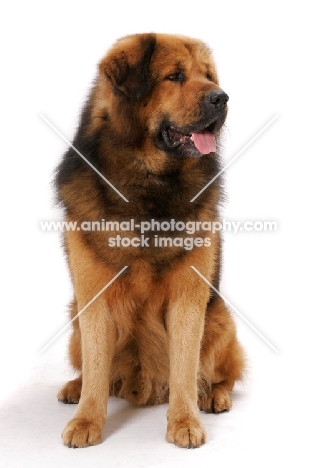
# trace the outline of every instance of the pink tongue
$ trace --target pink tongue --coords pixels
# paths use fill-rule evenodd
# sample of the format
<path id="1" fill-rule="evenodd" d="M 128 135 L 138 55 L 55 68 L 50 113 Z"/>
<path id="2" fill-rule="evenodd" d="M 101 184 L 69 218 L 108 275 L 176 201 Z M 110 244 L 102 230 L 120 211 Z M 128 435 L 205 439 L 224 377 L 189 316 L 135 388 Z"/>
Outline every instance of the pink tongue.
<path id="1" fill-rule="evenodd" d="M 205 133 L 192 133 L 194 143 L 197 149 L 203 154 L 208 154 L 216 151 L 216 142 L 214 134 L 207 132 Z"/>

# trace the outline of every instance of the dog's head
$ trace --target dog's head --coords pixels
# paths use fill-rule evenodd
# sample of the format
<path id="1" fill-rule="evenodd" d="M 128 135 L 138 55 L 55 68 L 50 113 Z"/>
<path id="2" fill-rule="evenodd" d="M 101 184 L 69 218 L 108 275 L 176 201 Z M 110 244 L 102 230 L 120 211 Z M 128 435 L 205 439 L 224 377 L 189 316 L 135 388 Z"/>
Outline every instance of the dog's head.
<path id="1" fill-rule="evenodd" d="M 205 44 L 197 40 L 181 36 L 174 36 L 162 34 L 139 34 L 119 40 L 100 63 L 100 76 L 106 111 L 111 124 L 121 141 L 127 145 L 147 148 L 152 146 L 167 155 L 182 157 L 191 156 L 196 157 L 216 151 L 216 139 L 226 118 L 228 96 L 219 86 L 217 74 L 211 53 Z"/>

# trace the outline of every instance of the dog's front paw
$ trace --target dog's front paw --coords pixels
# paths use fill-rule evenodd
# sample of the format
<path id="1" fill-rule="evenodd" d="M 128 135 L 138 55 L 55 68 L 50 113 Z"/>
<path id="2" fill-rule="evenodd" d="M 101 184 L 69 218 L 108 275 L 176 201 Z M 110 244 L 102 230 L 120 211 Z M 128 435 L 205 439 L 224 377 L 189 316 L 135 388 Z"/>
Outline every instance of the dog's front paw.
<path id="1" fill-rule="evenodd" d="M 206 436 L 204 427 L 199 419 L 195 417 L 187 416 L 187 417 L 176 419 L 169 419 L 166 438 L 167 441 L 176 445 L 183 448 L 196 448 L 201 446 L 205 442 Z"/>
<path id="2" fill-rule="evenodd" d="M 102 431 L 99 425 L 92 421 L 85 418 L 74 418 L 68 422 L 62 434 L 62 437 L 65 445 L 69 447 L 76 448 L 81 448 L 99 444 L 102 443 Z"/>

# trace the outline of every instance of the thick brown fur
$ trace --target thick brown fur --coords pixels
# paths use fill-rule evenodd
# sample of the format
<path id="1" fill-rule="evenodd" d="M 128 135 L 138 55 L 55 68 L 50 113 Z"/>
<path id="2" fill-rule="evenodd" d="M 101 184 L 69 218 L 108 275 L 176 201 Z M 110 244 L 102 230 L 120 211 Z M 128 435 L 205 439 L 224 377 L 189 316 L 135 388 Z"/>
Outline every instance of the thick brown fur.
<path id="1" fill-rule="evenodd" d="M 195 267 L 215 288 L 219 287 L 221 256 L 221 240 L 218 234 L 209 233 L 211 246 L 201 246 L 188 250 L 182 246 L 152 247 L 109 247 L 109 239 L 121 233 L 114 231 L 85 231 L 81 229 L 66 232 L 64 242 L 75 293 L 71 308 L 71 319 L 84 310 L 74 321 L 69 350 L 72 365 L 81 375 L 68 383 L 59 391 L 58 398 L 65 403 L 79 403 L 74 416 L 64 428 L 63 442 L 70 447 L 84 447 L 101 443 L 109 394 L 124 398 L 135 405 L 151 405 L 169 402 L 167 440 L 181 447 L 197 447 L 205 442 L 205 431 L 198 410 L 219 413 L 231 408 L 230 393 L 236 380 L 242 377 L 244 362 L 242 349 L 237 340 L 235 325 L 223 301 L 191 267 Z M 147 220 L 218 221 L 221 193 L 219 177 L 193 203 L 189 202 L 220 170 L 218 154 L 220 132 L 226 116 L 226 107 L 215 113 L 213 128 L 217 142 L 217 152 L 200 156 L 185 146 L 166 146 L 165 129 L 173 125 L 185 133 L 203 130 L 211 121 L 211 107 L 207 100 L 210 92 L 221 90 L 210 50 L 200 41 L 184 37 L 154 34 L 140 34 L 124 38 L 117 42 L 99 64 L 99 74 L 82 114 L 80 125 L 72 145 L 130 201 L 125 201 L 70 147 L 57 170 L 56 183 L 58 198 L 65 210 L 67 221 L 77 222 L 109 220 L 121 222 L 133 219 L 140 223 Z M 94 298 L 125 265 L 126 270 L 92 302 Z M 206 237 L 206 233 L 200 231 L 191 235 L 179 231 L 179 237 Z M 141 235 L 136 230 L 122 233 L 130 239 Z M 165 237 L 174 237 L 173 232 L 167 232 Z"/>

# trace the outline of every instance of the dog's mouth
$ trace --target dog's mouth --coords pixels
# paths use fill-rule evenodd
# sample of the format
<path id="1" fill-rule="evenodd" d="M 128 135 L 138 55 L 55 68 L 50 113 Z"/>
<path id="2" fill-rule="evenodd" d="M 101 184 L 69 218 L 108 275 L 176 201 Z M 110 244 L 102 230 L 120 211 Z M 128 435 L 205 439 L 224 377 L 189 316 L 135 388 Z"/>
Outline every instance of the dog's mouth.
<path id="1" fill-rule="evenodd" d="M 214 132 L 216 128 L 217 120 L 208 126 L 204 128 L 200 131 L 190 131 L 185 133 L 177 129 L 172 125 L 164 126 L 161 131 L 163 139 L 167 147 L 172 148 L 183 147 L 191 150 L 192 148 L 195 152 L 199 152 L 201 154 L 208 154 L 216 152 L 216 140 Z"/>

